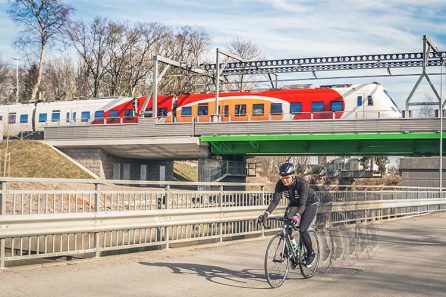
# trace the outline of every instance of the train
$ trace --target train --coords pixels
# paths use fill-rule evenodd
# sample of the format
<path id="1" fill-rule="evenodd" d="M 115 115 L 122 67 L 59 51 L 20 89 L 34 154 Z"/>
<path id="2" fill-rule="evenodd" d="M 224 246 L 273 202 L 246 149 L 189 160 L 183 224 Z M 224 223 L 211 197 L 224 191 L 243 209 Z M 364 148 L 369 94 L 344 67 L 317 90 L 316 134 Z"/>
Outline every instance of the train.
<path id="1" fill-rule="evenodd" d="M 218 112 L 215 107 L 215 93 L 184 94 L 174 95 L 159 95 L 157 102 L 157 117 L 160 122 L 210 122 L 213 115 L 218 114 L 219 119 L 224 122 L 234 121 L 299 120 L 401 118 L 401 113 L 387 90 L 380 83 L 329 85 L 315 87 L 310 87 L 306 85 L 294 85 L 276 89 L 244 91 L 229 91 L 219 93 Z M 16 135 L 22 132 L 42 131 L 47 126 L 99 125 L 106 125 L 130 123 L 136 123 L 140 117 L 151 116 L 153 107 L 153 98 L 142 97 L 137 98 L 125 97 L 114 97 L 83 100 L 23 103 L 4 105 L 0 106 L 0 120 L 3 126 L 3 134 Z M 142 111 L 144 104 L 146 108 Z"/>

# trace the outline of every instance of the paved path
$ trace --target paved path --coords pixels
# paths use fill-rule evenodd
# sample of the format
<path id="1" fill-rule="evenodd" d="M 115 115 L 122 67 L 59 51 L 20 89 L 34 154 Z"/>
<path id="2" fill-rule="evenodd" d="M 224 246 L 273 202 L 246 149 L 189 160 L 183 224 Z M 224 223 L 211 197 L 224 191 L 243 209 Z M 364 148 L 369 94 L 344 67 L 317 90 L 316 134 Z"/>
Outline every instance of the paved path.
<path id="1" fill-rule="evenodd" d="M 342 296 L 446 296 L 446 212 L 431 215 L 389 222 L 378 226 L 379 245 L 373 258 L 367 259 L 346 258 L 342 261 L 335 262 L 332 269 L 323 269 L 311 280 L 304 280 L 297 271 L 293 271 L 283 286 L 278 289 L 270 289 L 264 278 L 263 269 L 263 254 L 268 240 L 267 238 L 221 244 L 138 253 L 107 257 L 96 260 L 88 260 L 71 264 L 11 268 L 0 272 L 0 296 L 109 296 L 278 296 L 325 296 L 329 297 Z"/>

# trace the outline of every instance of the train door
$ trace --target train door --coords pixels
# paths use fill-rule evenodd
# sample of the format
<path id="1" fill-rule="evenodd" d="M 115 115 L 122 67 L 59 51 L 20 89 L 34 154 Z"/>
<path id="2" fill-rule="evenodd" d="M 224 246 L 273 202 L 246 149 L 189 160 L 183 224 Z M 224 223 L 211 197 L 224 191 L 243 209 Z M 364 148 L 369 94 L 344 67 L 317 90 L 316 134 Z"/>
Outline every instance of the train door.
<path id="1" fill-rule="evenodd" d="M 366 105 L 367 103 L 366 98 L 366 94 L 363 92 L 357 92 L 359 93 L 355 93 L 356 101 L 355 115 L 355 119 L 365 119 L 367 118 L 367 114 L 366 111 L 367 110 Z"/>

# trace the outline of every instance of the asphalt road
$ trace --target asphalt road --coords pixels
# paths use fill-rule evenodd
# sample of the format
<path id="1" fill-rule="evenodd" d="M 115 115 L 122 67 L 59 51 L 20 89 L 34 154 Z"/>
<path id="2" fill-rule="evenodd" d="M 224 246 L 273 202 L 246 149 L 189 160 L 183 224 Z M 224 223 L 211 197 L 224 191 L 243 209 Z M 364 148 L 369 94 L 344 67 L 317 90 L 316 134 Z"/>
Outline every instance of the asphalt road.
<path id="1" fill-rule="evenodd" d="M 263 266 L 263 256 L 269 238 L 265 238 L 193 247 L 154 251 L 105 257 L 97 260 L 85 260 L 66 263 L 48 264 L 41 266 L 15 267 L 0 271 L 0 296 L 109 296 L 282 296 L 356 296 L 446 296 L 446 212 L 387 222 L 377 226 L 378 247 L 371 253 L 346 253 L 335 260 L 331 268 L 322 267 L 312 279 L 304 280 L 298 270 L 292 271 L 283 286 L 277 289 L 270 289 L 264 277 Z"/>

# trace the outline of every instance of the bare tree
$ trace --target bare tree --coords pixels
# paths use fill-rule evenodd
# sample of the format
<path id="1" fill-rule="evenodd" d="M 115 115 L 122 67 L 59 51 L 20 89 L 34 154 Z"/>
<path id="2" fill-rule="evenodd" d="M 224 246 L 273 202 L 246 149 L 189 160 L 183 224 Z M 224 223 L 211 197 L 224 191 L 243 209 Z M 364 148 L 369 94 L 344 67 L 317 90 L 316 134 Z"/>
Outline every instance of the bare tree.
<path id="1" fill-rule="evenodd" d="M 108 46 L 107 47 L 107 54 L 109 55 L 110 59 L 107 78 L 108 86 L 108 95 L 119 95 L 123 90 L 121 90 L 123 77 L 125 75 L 125 71 L 128 61 L 127 56 L 132 47 L 135 47 L 138 37 L 133 30 L 131 30 L 127 24 L 122 24 L 115 22 L 111 22 L 108 24 L 109 28 L 107 39 Z"/>
<path id="2" fill-rule="evenodd" d="M 42 81 L 42 89 L 45 93 L 48 98 L 52 98 L 62 100 L 72 100 L 74 96 L 75 92 L 75 75 L 76 71 L 74 65 L 72 61 L 68 56 L 63 58 L 55 58 L 45 64 L 45 73 L 44 77 Z"/>
<path id="3" fill-rule="evenodd" d="M 138 44 L 131 52 L 127 73 L 129 74 L 127 78 L 128 80 L 127 85 L 130 86 L 130 92 L 132 96 L 136 96 L 138 91 L 142 95 L 148 87 L 144 82 L 147 82 L 151 78 L 152 64 L 152 56 L 160 51 L 161 45 L 168 35 L 169 29 L 166 27 L 158 23 L 143 23 L 137 25 L 135 29 L 139 32 Z"/>
<path id="4" fill-rule="evenodd" d="M 429 118 L 434 117 L 435 111 L 435 105 L 424 105 L 419 108 L 416 116 L 425 118 Z M 435 99 L 435 101 L 433 97 L 426 94 L 425 97 L 425 102 L 430 103 L 435 102 L 439 102 Z"/>
<path id="5" fill-rule="evenodd" d="M 259 49 L 256 44 L 248 40 L 245 40 L 239 37 L 237 37 L 229 43 L 226 47 L 230 52 L 239 56 L 245 60 L 258 60 L 263 58 L 263 55 Z M 252 80 L 253 76 L 251 75 L 248 76 L 244 75 L 238 75 L 233 78 L 235 88 L 242 91 L 248 88 L 256 87 L 256 84 L 247 84 L 246 81 Z"/>
<path id="6" fill-rule="evenodd" d="M 2 84 L 6 82 L 9 77 L 9 68 L 6 63 L 4 63 L 0 58 L 0 84 Z"/>
<path id="7" fill-rule="evenodd" d="M 168 29 L 157 23 L 141 23 L 134 26 L 130 26 L 126 24 L 110 23 L 109 49 L 110 61 L 109 68 L 110 94 L 117 95 L 128 95 L 135 96 L 138 88 L 143 86 L 143 81 L 148 79 L 151 75 L 152 65 L 152 56 L 159 51 L 160 44 L 168 34 Z M 139 92 L 143 91 L 140 88 Z"/>
<path id="8" fill-rule="evenodd" d="M 158 54 L 181 62 L 192 67 L 196 67 L 203 57 L 209 43 L 209 38 L 206 32 L 200 28 L 183 27 L 176 31 L 158 23 L 141 23 L 134 25 L 126 23 L 115 22 L 102 18 L 97 18 L 88 24 L 81 22 L 73 23 L 67 31 L 68 40 L 78 52 L 80 63 L 75 85 L 78 90 L 84 90 L 87 85 L 90 90 L 90 96 L 99 96 L 120 95 L 129 96 L 146 95 L 152 84 L 152 56 Z M 159 85 L 160 93 L 171 93 L 177 91 L 190 90 L 196 77 L 185 77 L 182 71 L 172 68 Z"/>
<path id="9" fill-rule="evenodd" d="M 69 22 L 69 16 L 73 9 L 57 0 L 13 0 L 8 11 L 9 16 L 17 23 L 24 27 L 16 42 L 16 46 L 23 48 L 30 48 L 38 57 L 38 72 L 37 79 L 32 89 L 32 93 L 31 98 L 35 100 L 39 89 L 42 77 L 45 53 L 46 48 L 54 45 L 58 37 Z"/>
<path id="10" fill-rule="evenodd" d="M 108 54 L 109 36 L 110 27 L 107 19 L 98 17 L 88 24 L 81 22 L 74 22 L 67 31 L 67 35 L 71 43 L 78 53 L 82 62 L 79 69 L 80 69 L 87 80 L 88 86 L 90 90 L 91 96 L 96 97 L 102 95 L 101 90 L 102 83 L 109 70 L 110 58 Z"/>
<path id="11" fill-rule="evenodd" d="M 14 90 L 15 92 L 15 87 L 12 82 L 12 70 L 8 65 L 8 64 L 1 59 L 0 60 L 0 101 L 4 103 L 5 102 L 9 102 L 12 96 L 11 96 Z"/>
<path id="12" fill-rule="evenodd" d="M 79 99 L 90 98 L 91 96 L 91 91 L 88 73 L 87 67 L 83 61 L 79 60 L 75 68 L 76 71 L 74 77 L 74 95 L 73 99 Z"/>
<path id="13" fill-rule="evenodd" d="M 103 18 L 97 18 L 88 24 L 81 22 L 74 23 L 67 32 L 70 41 L 79 54 L 81 63 L 79 70 L 79 83 L 83 74 L 83 85 L 87 84 L 90 88 L 90 92 L 92 97 L 116 95 L 134 96 L 148 89 L 147 82 L 151 76 L 152 64 L 152 56 L 159 51 L 161 42 L 168 34 L 168 28 L 157 23 L 130 25 L 125 23 L 113 22 Z"/>
<path id="14" fill-rule="evenodd" d="M 184 26 L 177 32 L 172 31 L 160 50 L 161 55 L 180 62 L 189 67 L 196 67 L 204 60 L 204 55 L 207 51 L 210 43 L 210 38 L 206 31 L 201 28 L 195 28 L 188 26 Z M 169 72 L 170 77 L 162 81 L 159 88 L 166 93 L 176 93 L 180 90 L 183 91 L 192 92 L 198 90 L 195 86 L 200 79 L 200 77 L 198 77 L 185 70 L 175 69 Z"/>

